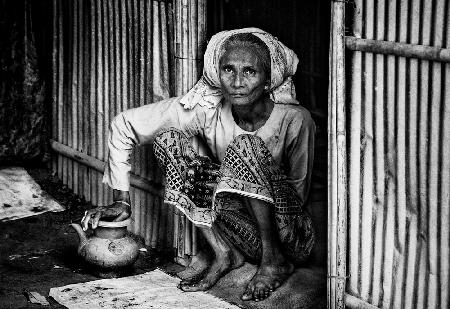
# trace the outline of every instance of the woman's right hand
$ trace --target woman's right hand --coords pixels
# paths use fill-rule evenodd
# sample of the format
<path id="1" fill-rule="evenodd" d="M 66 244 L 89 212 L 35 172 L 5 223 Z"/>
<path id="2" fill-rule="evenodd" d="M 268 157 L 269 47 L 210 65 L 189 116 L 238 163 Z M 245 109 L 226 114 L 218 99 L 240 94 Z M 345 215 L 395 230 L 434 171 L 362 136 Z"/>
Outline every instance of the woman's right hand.
<path id="1" fill-rule="evenodd" d="M 91 209 L 85 212 L 85 214 L 81 221 L 81 225 L 84 231 L 88 229 L 90 224 L 92 229 L 96 229 L 101 218 L 114 218 L 110 221 L 122 221 L 130 217 L 131 213 L 131 206 L 127 203 L 117 201 L 112 204 L 108 206 L 102 206 Z"/>

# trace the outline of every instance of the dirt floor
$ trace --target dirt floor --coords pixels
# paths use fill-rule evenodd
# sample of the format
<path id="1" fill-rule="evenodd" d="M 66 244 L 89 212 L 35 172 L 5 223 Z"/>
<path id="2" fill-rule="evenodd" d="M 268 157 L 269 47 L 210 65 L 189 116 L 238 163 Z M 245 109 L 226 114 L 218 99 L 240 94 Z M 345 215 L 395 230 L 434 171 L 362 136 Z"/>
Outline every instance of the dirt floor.
<path id="1" fill-rule="evenodd" d="M 22 219 L 0 223 L 0 308 L 48 308 L 50 307 L 31 303 L 27 296 L 29 292 L 37 292 L 47 298 L 49 292 L 50 288 L 75 283 L 98 280 L 89 269 L 77 255 L 78 236 L 69 224 L 73 222 L 79 222 L 85 210 L 91 208 L 91 204 L 84 201 L 74 194 L 44 168 L 28 168 L 27 171 L 41 187 L 67 209 L 63 212 L 55 213 L 47 213 Z M 148 252 L 142 252 L 130 275 L 142 273 L 163 265 L 168 261 L 163 255 L 147 248 Z M 48 299 L 51 308 L 65 308 L 54 301 Z"/>
<path id="2" fill-rule="evenodd" d="M 93 206 L 74 194 L 44 168 L 26 167 L 27 171 L 41 187 L 45 191 L 67 209 L 63 212 L 55 213 L 47 213 L 22 219 L 0 223 L 0 309 L 15 308 L 66 308 L 48 297 L 50 288 L 76 283 L 99 280 L 77 255 L 78 237 L 75 231 L 69 224 L 73 222 L 80 222 L 85 210 Z M 211 294 L 242 307 L 256 309 L 278 307 L 277 303 L 284 300 L 287 292 L 291 301 L 302 300 L 293 307 L 313 309 L 326 307 L 326 294 L 325 275 L 320 275 L 322 270 L 316 271 L 308 268 L 298 269 L 286 284 L 267 302 L 248 302 L 244 303 L 235 295 L 241 295 L 245 284 L 251 278 L 237 279 L 242 274 L 252 274 L 252 266 L 247 263 L 246 273 L 243 269 L 236 270 L 236 274 L 231 273 L 210 290 Z M 135 264 L 133 270 L 126 275 L 140 274 L 159 267 L 170 273 L 182 270 L 181 266 L 173 263 L 173 256 L 156 251 L 144 246 L 141 240 L 137 239 L 147 251 L 141 252 L 138 260 Z M 31 303 L 28 296 L 30 292 L 36 292 L 47 298 L 51 306 L 45 306 Z M 293 292 L 297 297 L 292 297 Z M 303 304 L 309 306 L 299 306 Z"/>

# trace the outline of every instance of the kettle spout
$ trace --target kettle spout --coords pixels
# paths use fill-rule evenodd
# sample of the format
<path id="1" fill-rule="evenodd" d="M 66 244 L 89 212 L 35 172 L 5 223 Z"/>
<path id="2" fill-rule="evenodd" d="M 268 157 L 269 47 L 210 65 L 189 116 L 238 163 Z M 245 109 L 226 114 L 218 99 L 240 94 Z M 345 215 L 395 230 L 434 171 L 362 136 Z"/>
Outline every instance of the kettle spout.
<path id="1" fill-rule="evenodd" d="M 85 232 L 82 228 L 80 224 L 77 224 L 73 223 L 71 224 L 70 224 L 76 231 L 78 233 L 80 244 L 79 243 L 79 248 L 80 248 L 84 247 L 87 243 L 87 237 Z"/>

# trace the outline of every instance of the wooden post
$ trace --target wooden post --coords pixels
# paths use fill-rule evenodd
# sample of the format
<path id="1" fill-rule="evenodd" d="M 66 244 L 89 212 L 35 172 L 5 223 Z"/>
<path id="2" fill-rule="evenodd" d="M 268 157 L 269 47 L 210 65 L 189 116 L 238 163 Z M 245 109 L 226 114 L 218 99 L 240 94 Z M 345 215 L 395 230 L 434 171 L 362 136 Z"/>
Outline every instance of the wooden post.
<path id="1" fill-rule="evenodd" d="M 197 0 L 193 1 L 181 0 L 176 0 L 174 3 L 174 31 L 175 44 L 173 64 L 175 62 L 175 95 L 184 95 L 197 81 L 201 72 L 203 53 L 202 47 L 205 42 L 206 28 L 206 0 Z M 175 236 L 178 255 L 176 261 L 183 264 L 186 262 L 181 259 L 186 258 L 186 254 L 195 254 L 197 245 L 197 240 L 194 228 L 186 219 L 184 215 L 178 212 L 180 217 L 175 219 Z"/>
<path id="2" fill-rule="evenodd" d="M 328 197 L 328 276 L 327 288 L 328 294 L 328 309 L 345 308 L 344 300 L 345 296 L 347 229 L 347 172 L 345 100 L 345 44 L 344 39 L 345 1 L 333 1 L 331 8 L 330 51 L 330 69 L 329 92 L 328 123 Z"/>

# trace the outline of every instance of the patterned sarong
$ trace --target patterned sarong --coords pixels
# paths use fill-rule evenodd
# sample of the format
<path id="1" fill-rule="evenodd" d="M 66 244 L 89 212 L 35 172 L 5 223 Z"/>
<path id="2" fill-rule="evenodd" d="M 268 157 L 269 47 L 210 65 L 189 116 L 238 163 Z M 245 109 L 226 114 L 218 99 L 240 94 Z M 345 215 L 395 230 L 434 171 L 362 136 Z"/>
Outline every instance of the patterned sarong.
<path id="1" fill-rule="evenodd" d="M 295 190 L 287 181 L 287 177 L 283 174 L 264 143 L 259 137 L 245 134 L 237 137 L 228 147 L 225 156 L 221 165 L 214 164 L 207 158 L 197 154 L 184 134 L 176 129 L 169 129 L 159 133 L 154 142 L 154 148 L 155 154 L 166 175 L 166 187 L 164 201 L 175 206 L 186 215 L 189 220 L 198 225 L 210 226 L 214 223 L 222 230 L 225 237 L 248 258 L 256 261 L 261 258 L 262 246 L 258 229 L 256 223 L 249 210 L 248 198 L 253 198 L 265 201 L 273 206 L 276 226 L 286 255 L 297 263 L 305 262 L 314 244 L 314 232 L 311 219 L 303 209 Z"/>

